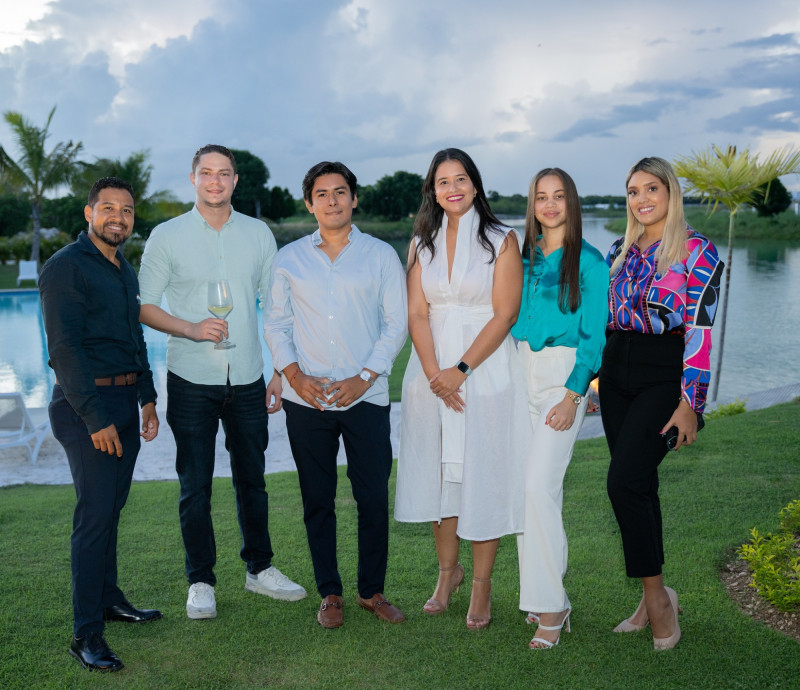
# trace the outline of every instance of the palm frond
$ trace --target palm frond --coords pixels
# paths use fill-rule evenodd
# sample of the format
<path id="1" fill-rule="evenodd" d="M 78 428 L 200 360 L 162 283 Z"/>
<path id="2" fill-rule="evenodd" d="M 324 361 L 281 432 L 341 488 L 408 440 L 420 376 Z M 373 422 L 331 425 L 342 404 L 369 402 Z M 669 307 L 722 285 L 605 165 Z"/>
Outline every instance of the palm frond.
<path id="1" fill-rule="evenodd" d="M 771 153 L 764 162 L 759 162 L 759 154 L 752 155 L 748 149 L 738 151 L 736 147 L 730 145 L 724 150 L 713 144 L 710 148 L 691 155 L 677 158 L 674 162 L 676 174 L 686 180 L 685 190 L 687 194 L 701 197 L 705 202 L 714 205 L 714 209 L 721 203 L 734 213 L 744 205 L 754 202 L 760 187 L 783 175 L 800 172 L 800 152 L 789 146 Z"/>

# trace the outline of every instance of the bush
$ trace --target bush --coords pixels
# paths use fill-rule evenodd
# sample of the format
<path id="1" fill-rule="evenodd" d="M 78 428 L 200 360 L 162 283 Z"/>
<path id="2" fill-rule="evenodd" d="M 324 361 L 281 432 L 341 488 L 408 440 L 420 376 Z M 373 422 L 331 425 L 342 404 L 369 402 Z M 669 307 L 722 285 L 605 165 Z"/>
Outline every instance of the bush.
<path id="1" fill-rule="evenodd" d="M 40 261 L 43 263 L 59 250 L 73 241 L 69 234 L 61 231 L 56 234 L 48 237 L 42 236 L 40 239 Z"/>
<path id="2" fill-rule="evenodd" d="M 16 261 L 26 260 L 30 259 L 32 248 L 32 233 L 19 233 L 8 239 L 10 240 L 8 244 L 12 259 Z"/>
<path id="3" fill-rule="evenodd" d="M 733 402 L 718 406 L 704 415 L 706 420 L 722 417 L 732 416 L 746 412 L 746 405 L 747 399 L 740 401 L 737 397 Z"/>
<path id="4" fill-rule="evenodd" d="M 123 253 L 128 262 L 138 269 L 144 249 L 145 244 L 145 240 L 137 235 L 133 235 L 124 243 Z"/>
<path id="5" fill-rule="evenodd" d="M 0 265 L 10 260 L 12 257 L 9 238 L 4 237 L 0 237 Z"/>
<path id="6" fill-rule="evenodd" d="M 795 500 L 780 511 L 780 533 L 761 536 L 755 526 L 751 531 L 751 541 L 740 547 L 737 553 L 749 566 L 752 578 L 750 585 L 756 589 L 760 596 L 782 611 L 800 609 L 800 500 Z"/>

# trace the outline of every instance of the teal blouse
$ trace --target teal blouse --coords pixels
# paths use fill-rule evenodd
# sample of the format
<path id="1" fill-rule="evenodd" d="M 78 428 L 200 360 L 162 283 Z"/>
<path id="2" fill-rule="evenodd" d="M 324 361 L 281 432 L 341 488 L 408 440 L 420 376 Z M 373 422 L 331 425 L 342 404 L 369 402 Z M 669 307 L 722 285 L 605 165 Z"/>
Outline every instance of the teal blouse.
<path id="1" fill-rule="evenodd" d="M 527 342 L 532 351 L 541 351 L 544 347 L 563 346 L 577 349 L 576 363 L 564 387 L 582 395 L 586 393 L 590 382 L 600 367 L 602 354 L 606 339 L 605 330 L 608 313 L 609 270 L 602 254 L 583 239 L 580 257 L 580 276 L 581 304 L 575 313 L 560 310 L 558 302 L 560 263 L 563 249 L 558 249 L 545 257 L 537 245 L 534 251 L 532 271 L 528 257 L 524 258 L 524 278 L 520 312 L 510 334 L 518 340 Z"/>

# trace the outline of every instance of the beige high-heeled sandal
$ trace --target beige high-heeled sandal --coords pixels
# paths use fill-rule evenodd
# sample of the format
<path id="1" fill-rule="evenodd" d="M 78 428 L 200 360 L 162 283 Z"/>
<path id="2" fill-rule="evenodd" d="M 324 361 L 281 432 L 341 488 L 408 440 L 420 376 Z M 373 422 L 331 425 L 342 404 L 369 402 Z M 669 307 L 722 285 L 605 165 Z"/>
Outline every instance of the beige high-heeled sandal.
<path id="1" fill-rule="evenodd" d="M 442 613 L 448 608 L 453 591 L 458 592 L 465 576 L 463 565 L 460 562 L 453 566 L 448 568 L 439 568 L 440 573 L 445 572 L 450 572 L 460 568 L 460 574 L 453 579 L 445 602 L 441 602 L 434 598 L 430 598 L 423 607 L 423 611 L 430 615 L 437 615 Z"/>
<path id="2" fill-rule="evenodd" d="M 673 634 L 666 638 L 653 638 L 654 650 L 666 650 L 674 648 L 681 638 L 681 632 L 678 619 L 678 615 L 680 611 L 677 593 L 669 587 L 665 587 L 670 601 L 674 616 L 675 628 Z"/>
<path id="3" fill-rule="evenodd" d="M 466 625 L 469 630 L 475 631 L 484 629 L 488 627 L 491 621 L 491 615 L 485 616 L 475 616 L 468 612 L 466 619 Z M 476 583 L 489 583 L 489 592 L 488 596 L 489 600 L 489 605 L 491 605 L 491 578 L 481 578 L 473 577 L 473 585 Z"/>

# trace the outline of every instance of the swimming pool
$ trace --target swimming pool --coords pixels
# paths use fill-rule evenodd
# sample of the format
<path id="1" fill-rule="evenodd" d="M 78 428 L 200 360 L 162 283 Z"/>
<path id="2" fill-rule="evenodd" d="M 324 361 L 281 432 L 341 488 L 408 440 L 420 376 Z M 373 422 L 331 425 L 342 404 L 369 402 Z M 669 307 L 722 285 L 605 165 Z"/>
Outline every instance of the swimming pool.
<path id="1" fill-rule="evenodd" d="M 45 407 L 49 402 L 55 379 L 53 371 L 48 365 L 46 339 L 41 312 L 39 294 L 36 290 L 0 291 L 0 376 L 0 392 L 21 392 L 27 405 L 33 407 Z M 162 401 L 166 401 L 166 334 L 144 327 L 149 359 L 157 391 Z M 262 351 L 266 371 L 271 372 L 271 356 L 261 337 Z M 261 321 L 259 308 L 259 324 Z"/>

